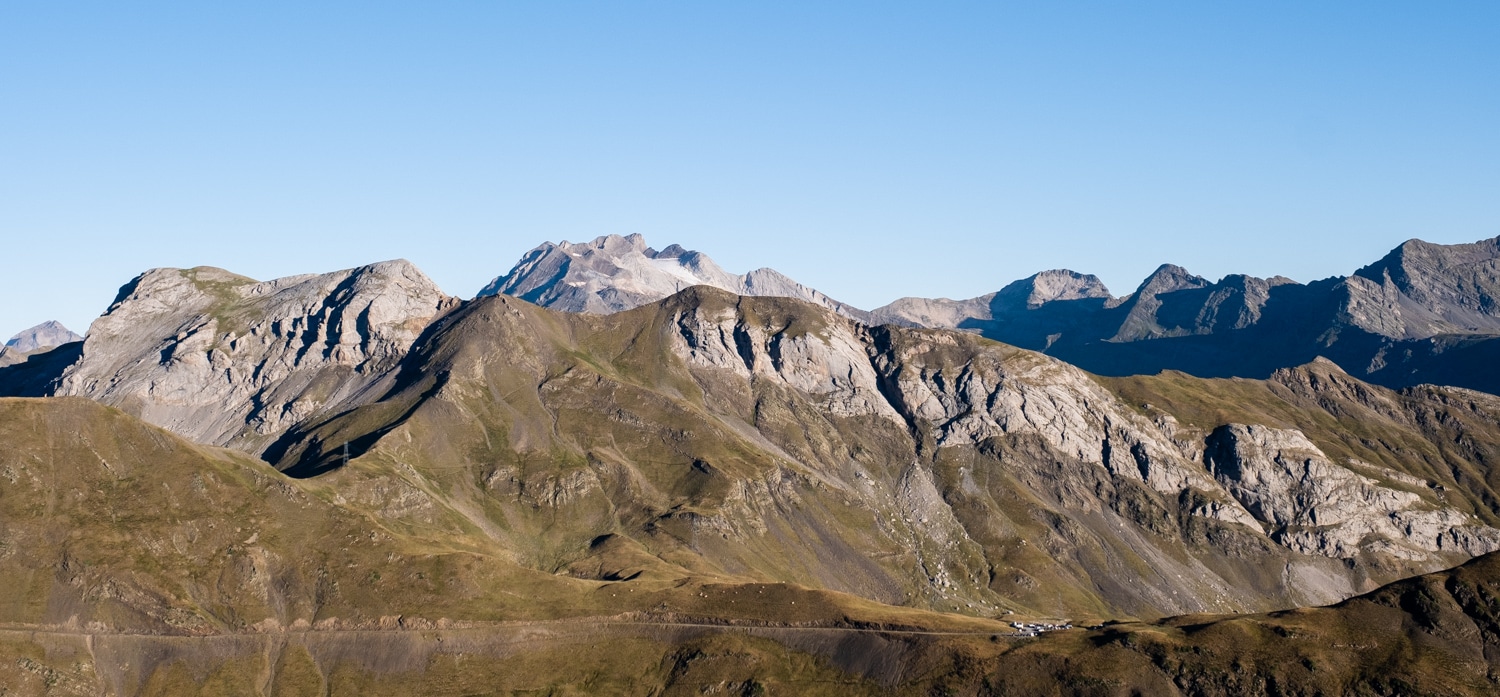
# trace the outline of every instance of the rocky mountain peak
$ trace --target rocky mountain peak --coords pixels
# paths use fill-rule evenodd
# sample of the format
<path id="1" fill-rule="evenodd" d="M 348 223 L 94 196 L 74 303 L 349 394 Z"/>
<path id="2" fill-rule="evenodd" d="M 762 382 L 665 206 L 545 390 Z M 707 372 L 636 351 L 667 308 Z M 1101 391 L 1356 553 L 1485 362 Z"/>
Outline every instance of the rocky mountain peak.
<path id="1" fill-rule="evenodd" d="M 263 282 L 212 267 L 151 269 L 127 284 L 106 313 L 93 323 L 79 359 L 63 371 L 54 394 L 84 396 L 133 412 L 147 421 L 199 441 L 257 451 L 296 421 L 366 388 L 400 360 L 430 322 L 457 304 L 409 261 L 393 260 L 325 274 L 291 276 Z"/>
<path id="2" fill-rule="evenodd" d="M 1384 304 L 1387 309 L 1379 314 L 1383 320 L 1375 329 L 1400 332 L 1392 335 L 1402 338 L 1421 338 L 1440 333 L 1469 332 L 1500 332 L 1500 237 L 1468 244 L 1440 245 L 1414 239 L 1402 244 L 1379 261 L 1356 271 L 1349 285 L 1355 296 L 1350 299 L 1350 306 Z"/>
<path id="3" fill-rule="evenodd" d="M 688 254 L 693 253 L 679 245 L 674 243 L 662 250 L 653 254 L 648 249 L 648 254 L 655 259 L 671 259 L 680 257 Z"/>
<path id="4" fill-rule="evenodd" d="M 1044 271 L 1008 285 L 998 293 L 998 297 L 1024 302 L 1028 308 L 1037 308 L 1049 302 L 1088 299 L 1100 299 L 1109 300 L 1113 297 L 1100 279 L 1092 274 L 1084 274 L 1064 269 Z"/>
<path id="5" fill-rule="evenodd" d="M 576 248 L 582 246 L 610 255 L 619 255 L 633 252 L 645 254 L 649 249 L 643 236 L 637 233 L 623 236 L 612 234 L 598 237 L 590 242 L 577 245 L 570 245 L 565 242 L 560 246 Z"/>
<path id="6" fill-rule="evenodd" d="M 1192 274 L 1182 267 L 1171 264 L 1163 264 L 1144 280 L 1137 290 L 1136 295 L 1152 295 L 1192 289 L 1204 288 L 1213 285 L 1206 279 Z"/>
<path id="7" fill-rule="evenodd" d="M 1120 303 L 1127 308 L 1125 318 L 1111 340 L 1117 342 L 1128 342 L 1194 333 L 1197 328 L 1194 322 L 1175 317 L 1169 318 L 1161 317 L 1165 296 L 1179 292 L 1209 288 L 1212 284 L 1204 278 L 1192 274 L 1182 267 L 1170 264 L 1163 264 L 1146 279 L 1133 294 Z"/>
<path id="8" fill-rule="evenodd" d="M 597 314 L 610 314 L 660 300 L 689 286 L 706 285 L 742 295 L 791 297 L 811 301 L 850 316 L 863 317 L 863 312 L 832 299 L 773 270 L 762 268 L 740 276 L 725 271 L 705 254 L 673 244 L 658 252 L 648 246 L 640 234 L 626 236 L 612 235 L 601 236 L 588 243 L 546 243 L 529 252 L 506 274 L 495 279 L 478 293 L 479 297 L 502 294 L 515 296 L 552 309 Z"/>

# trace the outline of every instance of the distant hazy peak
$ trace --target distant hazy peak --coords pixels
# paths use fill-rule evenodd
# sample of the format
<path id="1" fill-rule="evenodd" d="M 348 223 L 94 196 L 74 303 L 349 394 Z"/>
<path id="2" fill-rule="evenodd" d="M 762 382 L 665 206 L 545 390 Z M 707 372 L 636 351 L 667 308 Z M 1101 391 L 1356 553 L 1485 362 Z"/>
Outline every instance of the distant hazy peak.
<path id="1" fill-rule="evenodd" d="M 9 339 L 3 346 L 14 351 L 26 353 L 42 349 L 50 348 L 77 341 L 81 341 L 83 337 L 69 330 L 63 325 L 56 321 L 50 320 L 18 333 Z"/>
<path id="2" fill-rule="evenodd" d="M 1099 278 L 1090 274 L 1082 274 L 1066 269 L 1056 269 L 1041 272 L 1029 277 L 1009 284 L 998 293 L 1000 297 L 1019 299 L 1023 298 L 1028 307 L 1035 308 L 1049 302 L 1086 299 L 1113 299 L 1109 290 Z"/>
<path id="3" fill-rule="evenodd" d="M 675 258 L 694 253 L 674 243 L 659 252 L 650 255 L 656 259 L 670 259 Z M 652 251 L 648 248 L 648 254 Z"/>

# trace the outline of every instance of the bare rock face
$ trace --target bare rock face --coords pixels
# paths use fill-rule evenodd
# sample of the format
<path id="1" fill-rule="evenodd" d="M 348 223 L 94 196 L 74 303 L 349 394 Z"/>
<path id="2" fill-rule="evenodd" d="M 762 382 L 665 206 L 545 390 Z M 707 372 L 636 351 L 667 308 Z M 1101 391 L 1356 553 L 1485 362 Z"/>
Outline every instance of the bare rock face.
<path id="1" fill-rule="evenodd" d="M 1375 321 L 1372 331 L 1396 338 L 1424 338 L 1442 333 L 1500 332 L 1500 237 L 1468 244 L 1442 245 L 1413 240 L 1406 242 L 1379 261 L 1356 272 L 1349 281 L 1362 280 L 1359 297 L 1352 298 L 1351 302 L 1380 307 L 1383 312 L 1364 311 Z M 1364 314 L 1351 307 L 1349 311 L 1357 316 Z"/>
<path id="2" fill-rule="evenodd" d="M 1396 476 L 1391 486 L 1335 464 L 1300 431 L 1231 423 L 1218 429 L 1209 437 L 1206 460 L 1213 474 L 1264 527 L 1275 540 L 1299 552 L 1349 559 L 1362 552 L 1380 552 L 1411 560 L 1426 560 L 1431 553 L 1460 551 L 1473 557 L 1500 549 L 1500 532 L 1452 509 L 1433 509 L 1420 495 L 1397 486 L 1413 487 L 1413 478 Z"/>
<path id="3" fill-rule="evenodd" d="M 686 307 L 676 318 L 675 349 L 690 365 L 726 369 L 744 378 L 758 377 L 774 379 L 790 388 L 813 396 L 831 413 L 841 416 L 875 415 L 901 425 L 902 418 L 883 397 L 861 337 L 856 334 L 852 325 L 843 323 L 794 326 L 790 323 L 779 331 L 768 331 L 762 326 L 743 321 L 738 308 L 732 305 L 697 304 Z"/>
<path id="4" fill-rule="evenodd" d="M 43 323 L 18 333 L 5 343 L 5 348 L 22 353 L 29 353 L 83 340 L 83 337 L 69 330 L 59 322 L 49 320 Z"/>
<path id="5" fill-rule="evenodd" d="M 872 356 L 872 361 L 894 400 L 920 420 L 933 426 L 932 436 L 937 446 L 980 446 L 991 439 L 1020 435 L 1037 436 L 1054 452 L 1107 471 L 1113 477 L 1139 482 L 1151 490 L 1175 497 L 1185 492 L 1197 492 L 1200 504 L 1189 513 L 1257 528 L 1252 517 L 1190 457 L 1195 454 L 1192 444 L 1179 444 L 1168 426 L 1152 422 L 1131 410 L 1080 370 L 1061 362 L 1019 352 L 1011 357 L 995 350 L 979 353 L 959 367 L 943 359 L 958 338 L 950 333 L 924 333 L 922 342 L 904 345 Z"/>
<path id="6" fill-rule="evenodd" d="M 1082 274 L 1065 269 L 1044 271 L 1020 282 L 1020 289 L 1026 289 L 1025 305 L 1033 309 L 1049 302 L 1090 299 L 1112 299 L 1112 296 L 1099 278 L 1091 274 Z"/>
<path id="7" fill-rule="evenodd" d="M 973 447 L 1009 437 L 1039 438 L 1050 453 L 1106 471 L 1109 477 L 1135 482 L 1170 499 L 1197 501 L 1186 513 L 1247 527 L 1298 553 L 1343 559 L 1373 552 L 1417 563 L 1441 563 L 1440 553 L 1483 554 L 1500 548 L 1500 532 L 1459 511 L 1435 505 L 1426 482 L 1390 470 L 1380 475 L 1390 485 L 1332 462 L 1301 431 L 1231 424 L 1209 434 L 1181 427 L 1166 413 L 1153 420 L 1130 408 L 1082 371 L 1066 363 L 1012 350 L 964 350 L 972 340 L 955 333 L 872 330 L 840 321 L 767 330 L 735 307 L 698 303 L 676 315 L 678 353 L 693 365 L 729 370 L 745 378 L 773 379 L 796 391 L 817 396 L 824 410 L 843 416 L 874 416 L 910 426 L 914 436 L 939 448 Z M 1093 493 L 1080 489 L 1067 494 L 1079 506 L 1099 507 Z"/>
<path id="8" fill-rule="evenodd" d="M 525 255 L 510 272 L 495 279 L 477 294 L 482 297 L 500 294 L 512 295 L 552 309 L 605 315 L 654 302 L 693 285 L 707 285 L 739 295 L 789 297 L 816 303 L 852 317 L 861 318 L 864 313 L 770 269 L 757 269 L 741 276 L 726 272 L 705 255 L 673 244 L 660 252 L 648 247 L 640 234 L 626 236 L 606 235 L 587 243 L 545 243 Z"/>
<path id="9" fill-rule="evenodd" d="M 365 389 L 399 361 L 430 322 L 457 304 L 411 263 L 401 259 L 328 274 L 295 276 L 262 283 L 215 268 L 153 269 L 127 284 L 105 314 L 93 324 L 79 360 L 63 372 L 54 394 L 83 396 L 117 407 L 196 441 L 259 452 L 295 422 L 338 404 Z"/>

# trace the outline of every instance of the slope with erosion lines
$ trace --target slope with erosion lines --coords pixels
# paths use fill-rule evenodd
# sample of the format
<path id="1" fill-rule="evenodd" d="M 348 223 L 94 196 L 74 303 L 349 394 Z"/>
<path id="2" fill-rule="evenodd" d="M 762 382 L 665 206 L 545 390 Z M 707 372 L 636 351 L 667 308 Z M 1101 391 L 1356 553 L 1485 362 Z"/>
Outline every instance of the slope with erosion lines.
<path id="1" fill-rule="evenodd" d="M 297 688 L 381 679 L 380 675 L 451 663 L 456 651 L 503 657 L 513 654 L 507 635 L 562 652 L 578 640 L 568 627 L 592 627 L 592 636 L 619 636 L 622 659 L 693 646 L 706 629 L 693 625 L 880 630 L 888 635 L 1003 632 L 998 622 L 879 605 L 847 595 L 785 584 L 751 584 L 726 576 L 690 575 L 642 577 L 620 584 L 542 573 L 509 563 L 507 553 L 450 507 L 400 488 L 400 482 L 351 481 L 339 472 L 317 480 L 294 480 L 239 452 L 192 444 L 104 405 L 76 398 L 0 399 L 0 478 L 0 584 L 0 681 L 9 693 L 168 694 L 238 685 L 239 693 L 282 680 Z M 804 646 L 806 671 L 834 681 L 862 683 L 858 669 L 850 676 L 829 664 L 839 641 L 822 638 Z M 775 641 L 732 637 L 718 643 L 760 651 Z M 547 622 L 573 620 L 549 630 Z M 425 679 L 421 670 L 402 679 Z"/>
<path id="2" fill-rule="evenodd" d="M 518 691 L 774 694 L 1318 694 L 1494 694 L 1500 678 L 1500 555 L 1487 555 L 1453 570 L 1398 582 L 1333 606 L 1247 616 L 1193 615 L 1147 623 L 1127 622 L 1015 640 L 998 622 L 877 605 L 845 595 L 781 584 L 755 584 L 703 577 L 600 582 L 526 571 L 496 558 L 483 535 L 445 533 L 464 528 L 452 514 L 438 509 L 420 535 L 382 525 L 389 496 L 358 497 L 336 471 L 320 481 L 289 480 L 240 453 L 192 444 L 95 402 L 65 399 L 0 400 L 0 473 L 9 485 L 0 491 L 0 573 L 9 592 L 0 601 L 0 683 L 14 695 L 297 694 L 465 694 Z"/>
<path id="3" fill-rule="evenodd" d="M 1203 464 L 1208 437 L 1132 408 L 1084 373 L 1058 361 L 963 333 L 864 326 L 819 307 L 787 299 L 739 297 L 700 286 L 638 309 L 601 317 L 552 312 L 508 296 L 479 299 L 441 320 L 403 363 L 388 395 L 342 414 L 295 427 L 272 453 L 287 473 L 398 483 L 448 505 L 529 568 L 604 580 L 692 572 L 823 587 L 886 602 L 983 615 L 1012 611 L 1060 616 L 1156 616 L 1193 611 L 1256 610 L 1331 602 L 1393 579 L 1452 565 L 1500 546 L 1500 538 L 1473 505 L 1450 509 L 1436 489 L 1392 477 L 1373 478 L 1315 449 L 1239 449 L 1246 462 L 1279 462 L 1294 455 L 1347 475 L 1339 490 L 1304 492 L 1307 483 L 1280 469 L 1263 473 L 1273 493 L 1303 500 L 1297 533 L 1261 509 L 1247 509 L 1244 482 L 1219 478 Z M 1350 512 L 1351 500 L 1386 501 L 1376 513 Z M 354 461 L 340 469 L 343 444 L 353 443 Z"/>

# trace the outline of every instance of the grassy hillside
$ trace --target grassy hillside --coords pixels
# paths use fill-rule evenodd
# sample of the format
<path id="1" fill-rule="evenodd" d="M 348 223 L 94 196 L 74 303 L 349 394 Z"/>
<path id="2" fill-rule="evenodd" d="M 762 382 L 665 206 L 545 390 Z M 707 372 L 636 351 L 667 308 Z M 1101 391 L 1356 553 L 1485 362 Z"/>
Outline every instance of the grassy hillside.
<path id="1" fill-rule="evenodd" d="M 593 580 L 536 571 L 510 562 L 511 553 L 472 529 L 463 517 L 396 486 L 336 489 L 329 482 L 292 480 L 244 454 L 194 445 L 87 399 L 0 399 L 0 564 L 0 681 L 11 694 L 138 694 L 310 694 L 334 685 L 336 694 L 362 694 L 374 686 L 398 695 L 416 683 L 463 692 L 483 683 L 524 689 L 576 679 L 580 692 L 650 680 L 728 674 L 741 660 L 700 661 L 703 655 L 777 657 L 760 676 L 763 681 L 865 684 L 830 661 L 840 641 L 818 639 L 791 658 L 772 630 L 796 631 L 793 643 L 828 632 L 955 632 L 976 636 L 1004 630 L 999 623 L 883 605 L 843 594 L 778 583 L 751 584 L 711 575 L 631 575 L 631 580 Z M 599 562 L 629 564 L 641 555 L 607 538 L 594 545 Z M 393 508 L 421 510 L 422 524 L 389 526 Z M 703 636 L 726 624 L 746 627 L 726 637 Z M 473 650 L 481 670 L 461 661 Z M 579 647 L 591 647 L 589 660 L 577 661 Z"/>

